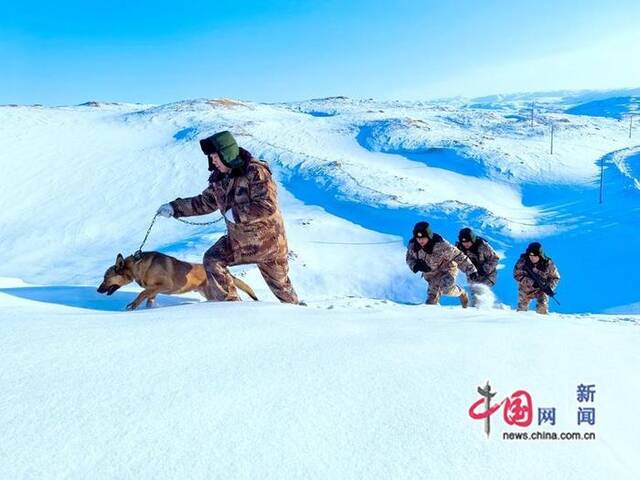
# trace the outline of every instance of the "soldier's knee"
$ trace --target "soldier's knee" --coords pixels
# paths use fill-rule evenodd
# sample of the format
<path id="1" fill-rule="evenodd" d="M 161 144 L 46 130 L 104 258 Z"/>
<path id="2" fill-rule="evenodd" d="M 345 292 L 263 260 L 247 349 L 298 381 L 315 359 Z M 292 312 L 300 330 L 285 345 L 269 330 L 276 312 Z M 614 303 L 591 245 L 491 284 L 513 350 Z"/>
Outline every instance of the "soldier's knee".
<path id="1" fill-rule="evenodd" d="M 204 267 L 206 271 L 211 271 L 216 268 L 217 260 L 218 259 L 214 256 L 209 254 L 208 250 L 203 256 L 202 262 Z"/>
<path id="2" fill-rule="evenodd" d="M 225 266 L 226 262 L 224 258 L 219 249 L 217 249 L 215 245 L 207 250 L 203 256 L 203 264 L 208 271 L 209 268 L 215 268 L 219 266 Z"/>

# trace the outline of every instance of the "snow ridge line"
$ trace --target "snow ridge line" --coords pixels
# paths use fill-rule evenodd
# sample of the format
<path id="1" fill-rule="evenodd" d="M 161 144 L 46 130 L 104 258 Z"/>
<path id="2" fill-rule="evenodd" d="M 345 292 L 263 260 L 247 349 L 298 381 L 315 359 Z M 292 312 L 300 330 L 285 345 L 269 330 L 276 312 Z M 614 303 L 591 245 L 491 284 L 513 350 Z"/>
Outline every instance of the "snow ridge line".
<path id="1" fill-rule="evenodd" d="M 640 145 L 630 147 L 621 149 L 610 154 L 610 160 L 618 169 L 622 174 L 632 180 L 636 188 L 640 190 L 640 179 L 634 177 L 627 160 L 631 157 L 640 154 Z"/>
<path id="2" fill-rule="evenodd" d="M 283 151 L 297 158 L 301 157 L 318 160 L 320 164 L 316 168 L 329 167 L 333 170 L 337 170 L 346 178 L 362 189 L 373 193 L 374 198 L 363 197 L 367 204 L 371 200 L 377 201 L 386 200 L 391 204 L 388 206 L 400 206 L 408 208 L 416 208 L 416 205 L 400 200 L 397 195 L 389 194 L 380 191 L 365 185 L 339 163 L 335 161 L 328 161 L 323 158 L 315 156 L 302 152 L 295 151 L 286 147 L 276 145 L 270 142 L 256 138 L 253 134 L 247 132 L 240 127 L 241 132 L 236 135 L 248 137 L 264 147 L 266 145 L 277 152 L 270 153 L 272 157 L 277 159 L 281 155 L 278 151 Z M 472 206 L 470 207 L 483 209 L 486 216 L 493 219 L 497 224 L 506 223 L 510 223 L 530 227 L 538 227 L 542 224 L 524 222 L 499 216 L 480 207 Z M 457 201 L 447 201 L 420 207 L 426 213 L 437 209 L 445 210 L 452 205 L 462 210 L 470 206 Z M 327 174 L 328 180 L 335 180 L 337 175 Z M 355 201 L 361 196 L 356 193 Z M 305 166 L 304 170 L 311 170 L 313 169 Z M 306 162 L 302 161 L 298 163 L 301 166 Z"/>

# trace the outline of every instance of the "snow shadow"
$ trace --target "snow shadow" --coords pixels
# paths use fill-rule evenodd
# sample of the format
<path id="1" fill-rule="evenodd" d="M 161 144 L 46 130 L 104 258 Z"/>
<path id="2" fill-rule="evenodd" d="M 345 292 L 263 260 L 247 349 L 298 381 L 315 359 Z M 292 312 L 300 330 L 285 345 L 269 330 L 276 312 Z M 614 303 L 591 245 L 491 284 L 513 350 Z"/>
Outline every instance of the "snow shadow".
<path id="1" fill-rule="evenodd" d="M 314 117 L 331 117 L 336 115 L 337 114 L 332 112 L 316 111 L 307 111 L 303 112 Z"/>
<path id="2" fill-rule="evenodd" d="M 198 134 L 198 129 L 193 127 L 187 127 L 175 133 L 173 137 L 176 141 L 188 141 L 192 140 L 196 138 Z"/>
<path id="3" fill-rule="evenodd" d="M 561 306 L 552 302 L 552 309 L 561 312 L 603 312 L 608 308 L 637 302 L 636 290 L 622 283 L 630 271 L 629 256 L 640 242 L 640 190 L 635 184 L 635 175 L 624 175 L 613 161 L 614 153 L 610 153 L 601 159 L 605 167 L 603 187 L 603 203 L 599 203 L 599 179 L 594 179 L 593 183 L 581 186 L 538 184 L 521 185 L 524 205 L 541 207 L 544 213 L 543 223 L 558 227 L 558 233 L 540 238 L 514 239 L 487 225 L 488 212 L 480 208 L 463 205 L 442 204 L 424 208 L 386 206 L 383 198 L 365 197 L 347 184 L 316 168 L 305 168 L 304 163 L 283 171 L 282 180 L 283 186 L 304 203 L 322 207 L 329 213 L 373 231 L 401 236 L 407 244 L 416 221 L 427 220 L 432 224 L 434 230 L 454 244 L 460 227 L 468 226 L 490 241 L 495 248 L 506 254 L 494 290 L 500 301 L 513 305 L 517 304 L 517 286 L 512 277 L 513 266 L 530 241 L 541 241 L 548 255 L 553 258 L 558 267 L 562 277 L 557 293 Z M 437 149 L 429 153 L 431 164 L 450 165 L 451 154 L 444 149 Z M 627 170 L 635 173 L 640 163 L 640 155 L 635 154 L 625 159 Z M 398 292 L 388 299 L 395 301 L 401 300 L 402 294 Z M 371 254 L 373 262 L 376 255 L 363 246 L 363 255 Z M 401 150 L 388 153 L 405 154 Z M 439 160 L 432 160 L 439 155 L 443 157 Z M 467 174 L 473 170 L 462 170 Z"/>
<path id="4" fill-rule="evenodd" d="M 621 120 L 630 112 L 637 112 L 640 108 L 640 97 L 625 96 L 623 97 L 615 97 L 592 101 L 571 107 L 565 110 L 565 113 L 576 115 L 582 115 L 600 117 L 606 117 Z"/>
<path id="5" fill-rule="evenodd" d="M 640 153 L 627 157 L 622 163 L 621 168 L 623 170 L 622 173 L 629 178 L 637 189 L 640 189 Z"/>
<path id="6" fill-rule="evenodd" d="M 380 129 L 385 130 L 387 122 L 381 122 L 362 127 L 356 137 L 358 144 L 362 147 L 373 152 L 379 152 L 403 156 L 409 160 L 421 163 L 429 167 L 442 169 L 463 175 L 481 178 L 489 177 L 490 172 L 485 163 L 479 159 L 465 153 L 465 147 L 455 148 L 427 147 L 415 149 L 374 147 L 376 135 Z"/>
<path id="7" fill-rule="evenodd" d="M 567 311 L 580 312 L 603 312 L 612 307 L 637 302 L 637 291 L 624 282 L 632 271 L 629 257 L 640 241 L 640 192 L 632 178 L 623 174 L 613 160 L 614 153 L 610 153 L 601 159 L 605 166 L 601 204 L 599 179 L 586 186 L 523 185 L 523 202 L 527 205 L 539 205 L 552 211 L 549 222 L 566 227 L 560 234 L 547 237 L 542 239 L 546 252 L 556 261 L 562 277 L 559 291 L 567 290 L 561 295 L 572 307 Z M 640 155 L 634 155 L 626 158 L 626 165 L 640 163 Z"/>
<path id="8" fill-rule="evenodd" d="M 487 214 L 486 210 L 465 206 L 449 207 L 446 214 L 436 206 L 432 208 L 390 207 L 383 204 L 367 204 L 364 200 L 351 198 L 342 188 L 329 177 L 298 166 L 289 170 L 283 170 L 280 180 L 284 188 L 297 198 L 306 204 L 320 206 L 330 214 L 340 217 L 369 230 L 400 236 L 406 245 L 411 237 L 413 228 L 417 221 L 427 220 L 433 225 L 434 231 L 451 240 L 456 238 L 461 224 L 473 224 L 478 222 L 479 218 Z M 388 299 L 400 303 L 406 303 L 407 293 L 391 289 Z M 362 255 L 371 255 L 371 261 L 375 262 L 376 255 L 380 252 L 369 250 L 367 246 L 362 246 Z M 459 301 L 455 298 L 443 297 L 442 305 L 458 305 Z M 452 222 L 452 215 L 457 218 L 458 222 Z M 407 276 L 412 274 L 407 268 Z M 452 212 L 452 207 L 456 212 Z"/>
<path id="9" fill-rule="evenodd" d="M 20 298 L 41 302 L 94 310 L 109 311 L 124 311 L 127 304 L 134 300 L 139 292 L 118 291 L 110 296 L 97 293 L 96 287 L 80 286 L 40 286 L 36 287 L 0 288 L 0 292 Z M 163 295 L 158 295 L 156 305 L 161 307 L 191 303 L 197 303 L 198 299 L 193 299 L 175 296 Z M 139 308 L 145 308 L 144 302 Z"/>
<path id="10" fill-rule="evenodd" d="M 439 168 L 443 169 L 464 175 L 481 178 L 489 176 L 489 172 L 484 163 L 472 159 L 461 154 L 456 149 L 442 148 L 427 148 L 429 149 L 412 151 L 404 150 L 397 150 L 390 152 L 385 152 L 401 155 L 409 160 L 418 162 L 430 167 Z"/>

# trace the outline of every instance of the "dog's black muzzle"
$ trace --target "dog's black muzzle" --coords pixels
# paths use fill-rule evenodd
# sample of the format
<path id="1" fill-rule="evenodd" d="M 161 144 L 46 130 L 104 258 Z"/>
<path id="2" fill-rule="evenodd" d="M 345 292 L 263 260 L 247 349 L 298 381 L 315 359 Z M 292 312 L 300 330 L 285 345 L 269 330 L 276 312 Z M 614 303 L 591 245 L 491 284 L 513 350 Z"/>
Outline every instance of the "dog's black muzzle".
<path id="1" fill-rule="evenodd" d="M 106 293 L 107 297 L 108 296 L 112 295 L 115 291 L 119 289 L 121 287 L 118 285 L 112 285 L 108 287 L 107 287 L 103 284 L 102 284 L 97 288 L 97 292 L 102 294 Z"/>

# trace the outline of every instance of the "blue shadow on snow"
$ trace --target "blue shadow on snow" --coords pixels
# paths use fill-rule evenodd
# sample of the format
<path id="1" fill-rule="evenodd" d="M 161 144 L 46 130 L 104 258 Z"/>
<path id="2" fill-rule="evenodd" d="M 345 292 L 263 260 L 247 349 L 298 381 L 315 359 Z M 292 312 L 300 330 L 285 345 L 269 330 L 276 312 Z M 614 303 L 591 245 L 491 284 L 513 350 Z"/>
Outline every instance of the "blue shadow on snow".
<path id="1" fill-rule="evenodd" d="M 551 302 L 553 310 L 563 312 L 600 312 L 608 308 L 637 302 L 636 290 L 623 282 L 632 270 L 629 264 L 629 257 L 640 242 L 640 190 L 633 185 L 633 180 L 623 175 L 611 161 L 612 153 L 602 158 L 605 165 L 604 186 L 604 203 L 598 204 L 599 187 L 597 183 L 581 186 L 522 184 L 523 204 L 543 208 L 543 223 L 560 227 L 560 232 L 539 239 L 544 244 L 546 252 L 557 264 L 562 277 L 557 293 L 561 306 Z M 284 187 L 304 203 L 320 206 L 328 212 L 373 231 L 401 236 L 407 245 L 413 225 L 423 219 L 429 220 L 435 230 L 454 244 L 460 227 L 470 226 L 508 256 L 494 289 L 500 300 L 513 306 L 517 303 L 517 287 L 512 277 L 513 266 L 528 244 L 538 238 L 514 239 L 482 225 L 488 212 L 479 208 L 468 206 L 435 205 L 428 208 L 404 207 L 390 207 L 367 199 L 368 204 L 346 192 L 345 187 L 334 181 L 324 172 L 299 166 L 283 170 L 282 182 Z M 482 176 L 487 172 L 480 164 L 449 149 L 430 149 L 409 153 L 403 150 L 386 151 L 439 168 L 443 168 L 467 175 Z M 640 161 L 640 154 L 628 159 L 629 169 L 635 172 Z M 368 149 L 364 136 L 357 139 L 363 147 Z"/>
<path id="2" fill-rule="evenodd" d="M 109 311 L 124 311 L 127 304 L 135 299 L 137 292 L 118 291 L 110 296 L 97 293 L 95 287 L 75 286 L 40 286 L 34 287 L 0 288 L 0 292 L 21 298 L 41 302 L 94 310 Z M 156 304 L 161 307 L 199 302 L 198 300 L 166 295 L 158 295 Z M 138 309 L 145 309 L 144 301 Z"/>

